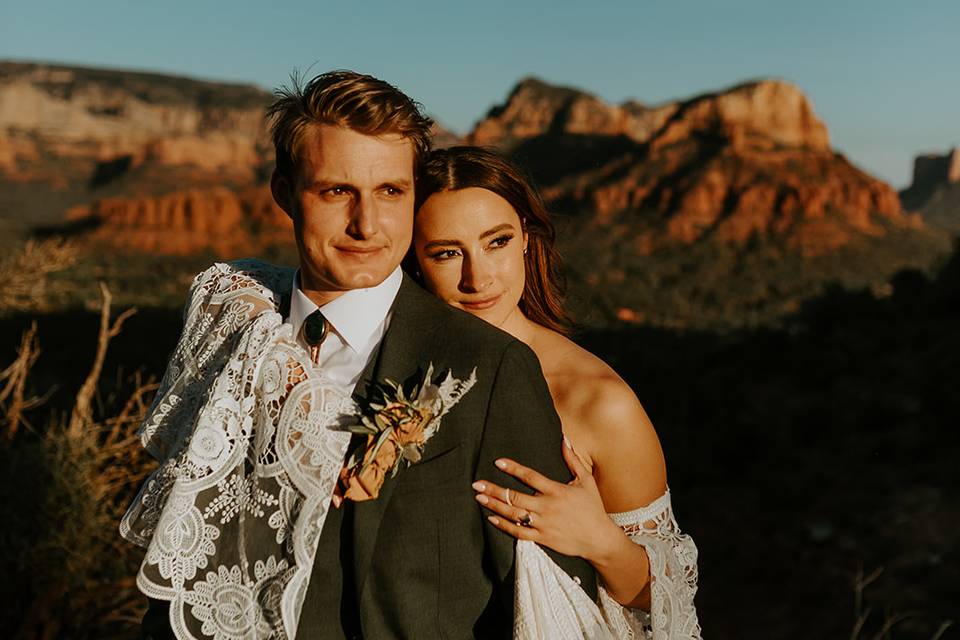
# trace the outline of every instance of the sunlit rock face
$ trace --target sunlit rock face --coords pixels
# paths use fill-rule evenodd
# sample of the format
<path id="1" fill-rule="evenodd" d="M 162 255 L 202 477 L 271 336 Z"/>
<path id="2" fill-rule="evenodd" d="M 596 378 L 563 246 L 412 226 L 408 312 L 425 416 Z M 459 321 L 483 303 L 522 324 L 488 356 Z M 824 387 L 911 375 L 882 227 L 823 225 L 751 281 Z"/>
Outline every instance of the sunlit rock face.
<path id="1" fill-rule="evenodd" d="M 903 214 L 897 194 L 889 185 L 866 174 L 830 148 L 828 131 L 799 87 L 780 80 L 761 80 L 675 102 L 650 107 L 634 101 L 614 106 L 572 88 L 554 87 L 536 79 L 527 79 L 518 84 L 505 103 L 492 109 L 467 137 L 473 143 L 499 146 L 527 164 L 535 173 L 554 208 L 594 216 L 599 224 L 628 211 L 649 221 L 649 228 L 633 240 L 642 252 L 668 244 L 687 243 L 708 237 L 727 242 L 743 243 L 754 237 L 779 237 L 808 255 L 832 251 L 862 234 L 882 234 L 887 224 L 916 227 L 920 219 Z"/>
<path id="2" fill-rule="evenodd" d="M 203 173 L 225 173 L 234 178 L 254 180 L 260 167 L 270 161 L 263 111 L 270 94 L 254 87 L 219 84 L 152 74 L 0 62 L 0 169 L 7 177 L 26 180 L 49 179 L 53 163 L 70 161 L 73 175 L 97 171 L 97 167 L 113 165 L 129 170 L 144 164 L 189 167 Z"/>

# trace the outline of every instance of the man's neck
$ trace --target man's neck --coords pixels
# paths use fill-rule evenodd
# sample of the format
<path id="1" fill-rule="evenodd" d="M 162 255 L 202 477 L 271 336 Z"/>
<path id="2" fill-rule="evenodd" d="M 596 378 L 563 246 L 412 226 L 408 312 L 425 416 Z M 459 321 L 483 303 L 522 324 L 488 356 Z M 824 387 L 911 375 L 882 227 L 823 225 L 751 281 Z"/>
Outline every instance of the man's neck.
<path id="1" fill-rule="evenodd" d="M 300 290 L 315 304 L 320 307 L 344 295 L 348 291 L 329 291 L 310 289 L 302 282 L 301 283 Z"/>

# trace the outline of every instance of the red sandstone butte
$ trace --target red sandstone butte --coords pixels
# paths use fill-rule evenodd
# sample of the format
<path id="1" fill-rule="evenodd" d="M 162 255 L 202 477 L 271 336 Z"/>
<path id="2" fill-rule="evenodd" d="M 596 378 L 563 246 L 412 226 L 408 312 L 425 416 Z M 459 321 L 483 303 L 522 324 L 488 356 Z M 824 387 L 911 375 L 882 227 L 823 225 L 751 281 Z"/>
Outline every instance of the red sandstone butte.
<path id="1" fill-rule="evenodd" d="M 583 92 L 527 78 L 516 86 L 504 104 L 493 108 L 466 138 L 472 143 L 498 146 L 524 160 L 535 171 L 550 202 L 572 213 L 593 216 L 600 225 L 625 212 L 650 222 L 635 243 L 644 252 L 672 243 L 689 243 L 705 238 L 742 244 L 753 236 L 782 238 L 806 255 L 830 252 L 862 234 L 883 234 L 886 226 L 918 226 L 919 219 L 903 214 L 897 194 L 889 185 L 863 172 L 830 147 L 828 130 L 800 89 L 786 81 L 762 80 L 676 102 L 649 107 L 633 101 L 613 106 Z"/>

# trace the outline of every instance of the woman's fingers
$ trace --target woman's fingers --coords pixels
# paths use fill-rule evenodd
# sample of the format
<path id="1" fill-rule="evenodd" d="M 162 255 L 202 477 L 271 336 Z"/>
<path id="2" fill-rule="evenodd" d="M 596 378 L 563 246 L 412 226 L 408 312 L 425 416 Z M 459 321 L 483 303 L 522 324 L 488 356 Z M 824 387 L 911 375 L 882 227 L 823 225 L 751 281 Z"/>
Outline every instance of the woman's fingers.
<path id="1" fill-rule="evenodd" d="M 505 518 L 494 516 L 488 516 L 488 520 L 496 527 L 514 537 L 519 539 L 536 541 L 539 537 L 539 533 L 534 526 L 522 526 Z"/>
<path id="2" fill-rule="evenodd" d="M 562 448 L 563 457 L 569 469 L 574 476 L 576 480 L 581 480 L 586 477 L 592 477 L 591 473 L 577 453 L 568 438 L 564 435 L 564 444 Z"/>
<path id="3" fill-rule="evenodd" d="M 479 481 L 472 484 L 474 489 L 478 492 L 477 499 L 482 504 L 487 504 L 480 499 L 480 496 L 484 496 L 491 500 L 503 503 L 508 506 L 524 510 L 535 510 L 537 497 L 525 493 L 510 489 L 506 489 L 488 481 Z"/>
<path id="4" fill-rule="evenodd" d="M 516 478 L 539 493 L 547 494 L 559 487 L 565 486 L 547 478 L 536 471 L 507 458 L 499 458 L 495 463 L 498 468 L 508 474 Z"/>
<path id="5" fill-rule="evenodd" d="M 481 493 L 476 496 L 478 502 L 493 513 L 513 522 L 523 522 L 533 517 L 528 509 L 508 504 L 496 498 Z"/>

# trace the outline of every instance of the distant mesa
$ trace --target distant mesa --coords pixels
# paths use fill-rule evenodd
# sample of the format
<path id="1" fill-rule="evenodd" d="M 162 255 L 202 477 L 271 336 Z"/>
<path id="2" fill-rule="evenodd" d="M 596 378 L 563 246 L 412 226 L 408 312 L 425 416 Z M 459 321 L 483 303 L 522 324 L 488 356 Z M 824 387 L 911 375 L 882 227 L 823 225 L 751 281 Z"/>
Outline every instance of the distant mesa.
<path id="1" fill-rule="evenodd" d="M 921 215 L 926 222 L 933 226 L 941 227 L 954 232 L 960 231 L 960 150 L 954 147 L 944 154 L 930 153 L 917 156 L 914 161 L 913 177 L 911 185 L 900 194 L 904 207 Z"/>
<path id="2" fill-rule="evenodd" d="M 601 225 L 624 213 L 649 221 L 649 229 L 633 240 L 639 251 L 648 252 L 664 246 L 707 238 L 742 244 L 754 236 L 782 238 L 808 256 L 829 252 L 862 235 L 881 235 L 886 225 L 917 227 L 920 220 L 903 213 L 896 193 L 889 185 L 866 174 L 830 148 L 828 130 L 800 89 L 780 80 L 759 80 L 686 100 L 651 106 L 632 101 L 612 106 L 589 94 L 530 78 L 520 81 L 503 104 L 493 108 L 466 137 L 472 143 L 499 146 L 525 163 L 535 174 L 555 209 L 594 217 Z"/>
<path id="3" fill-rule="evenodd" d="M 146 163 L 162 166 L 189 166 L 198 172 L 244 180 L 254 180 L 262 164 L 270 162 L 263 111 L 270 94 L 255 87 L 214 83 L 154 74 L 23 63 L 0 62 L 0 172 L 9 180 L 34 181 L 59 181 L 98 176 L 102 184 L 105 177 L 117 178 L 123 165 L 129 170 Z M 67 175 L 59 174 L 66 167 Z"/>
<path id="4" fill-rule="evenodd" d="M 610 105 L 587 93 L 572 88 L 552 86 L 536 78 L 526 78 L 515 87 L 504 104 L 493 108 L 467 137 L 472 144 L 495 144 L 510 147 L 524 140 L 550 134 L 625 136 L 640 144 L 654 143 L 662 147 L 699 133 L 712 135 L 723 134 L 736 145 L 778 145 L 824 150 L 830 149 L 827 128 L 816 117 L 809 103 L 799 89 L 785 82 L 768 80 L 745 84 L 721 93 L 703 95 L 682 103 L 674 102 L 651 107 L 632 100 L 618 106 Z"/>
<path id="5" fill-rule="evenodd" d="M 157 196 L 116 197 L 100 199 L 89 205 L 78 206 L 68 210 L 67 217 L 72 226 L 94 229 L 90 238 L 139 251 L 162 254 L 189 254 L 208 249 L 226 257 L 238 257 L 274 244 L 288 243 L 292 237 L 292 223 L 274 202 L 268 188 L 253 186 L 238 192 L 224 188 L 194 189 Z"/>

